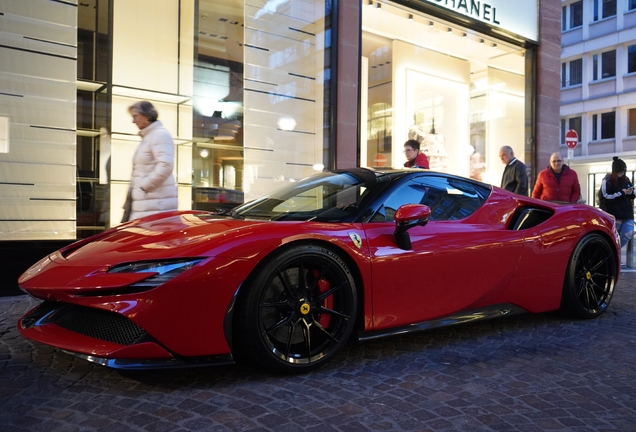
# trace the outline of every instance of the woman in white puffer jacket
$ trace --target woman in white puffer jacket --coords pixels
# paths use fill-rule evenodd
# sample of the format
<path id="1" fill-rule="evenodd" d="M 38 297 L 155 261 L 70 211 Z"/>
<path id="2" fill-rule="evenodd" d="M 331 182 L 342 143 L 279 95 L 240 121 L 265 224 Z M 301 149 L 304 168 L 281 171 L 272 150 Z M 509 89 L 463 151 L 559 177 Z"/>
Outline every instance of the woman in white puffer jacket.
<path id="1" fill-rule="evenodd" d="M 130 216 L 121 222 L 135 219 L 163 211 L 177 210 L 178 204 L 176 183 L 173 174 L 175 156 L 175 146 L 170 134 L 157 119 L 158 114 L 152 103 L 145 101 L 140 101 L 130 106 L 128 110 L 139 130 L 142 141 L 134 154 L 132 176 L 128 195 L 130 204 Z"/>

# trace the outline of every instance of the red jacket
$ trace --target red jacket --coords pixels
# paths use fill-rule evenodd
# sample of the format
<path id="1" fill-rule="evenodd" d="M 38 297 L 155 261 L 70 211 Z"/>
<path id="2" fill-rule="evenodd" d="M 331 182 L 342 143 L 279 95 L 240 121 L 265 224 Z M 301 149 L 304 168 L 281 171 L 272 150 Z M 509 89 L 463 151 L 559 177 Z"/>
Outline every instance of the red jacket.
<path id="1" fill-rule="evenodd" d="M 577 202 L 580 197 L 580 186 L 576 172 L 566 165 L 563 166 L 560 178 L 558 181 L 552 168 L 548 167 L 539 173 L 532 193 L 532 197 L 548 201 L 561 201 L 573 203 Z"/>
<path id="2" fill-rule="evenodd" d="M 413 161 L 408 161 L 404 164 L 404 168 L 405 167 L 424 168 L 429 169 L 429 163 L 426 155 L 420 151 L 417 156 Z"/>

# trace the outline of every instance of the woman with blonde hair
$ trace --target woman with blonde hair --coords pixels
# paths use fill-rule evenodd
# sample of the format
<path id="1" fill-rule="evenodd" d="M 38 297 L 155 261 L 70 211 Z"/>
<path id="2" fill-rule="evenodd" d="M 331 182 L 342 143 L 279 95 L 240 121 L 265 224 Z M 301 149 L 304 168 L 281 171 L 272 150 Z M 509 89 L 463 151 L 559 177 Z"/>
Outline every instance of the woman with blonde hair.
<path id="1" fill-rule="evenodd" d="M 154 106 L 148 101 L 139 101 L 128 108 L 133 122 L 139 129 L 139 135 L 143 138 L 133 157 L 133 164 L 132 175 L 122 223 L 124 222 L 164 211 L 177 210 L 178 206 L 176 182 L 173 175 L 175 155 L 174 143 L 170 134 L 158 119 L 158 113 Z"/>

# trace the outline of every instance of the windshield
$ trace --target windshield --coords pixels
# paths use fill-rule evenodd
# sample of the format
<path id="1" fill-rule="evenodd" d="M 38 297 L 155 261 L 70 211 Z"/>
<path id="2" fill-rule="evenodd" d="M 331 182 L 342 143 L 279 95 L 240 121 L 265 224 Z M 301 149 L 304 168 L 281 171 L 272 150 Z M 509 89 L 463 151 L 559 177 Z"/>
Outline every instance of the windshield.
<path id="1" fill-rule="evenodd" d="M 234 217 L 255 219 L 278 220 L 301 220 L 342 221 L 358 214 L 362 203 L 381 182 L 377 180 L 383 174 L 367 170 L 358 170 L 354 172 L 329 172 L 319 174 L 289 185 L 270 194 L 236 208 L 232 213 Z"/>

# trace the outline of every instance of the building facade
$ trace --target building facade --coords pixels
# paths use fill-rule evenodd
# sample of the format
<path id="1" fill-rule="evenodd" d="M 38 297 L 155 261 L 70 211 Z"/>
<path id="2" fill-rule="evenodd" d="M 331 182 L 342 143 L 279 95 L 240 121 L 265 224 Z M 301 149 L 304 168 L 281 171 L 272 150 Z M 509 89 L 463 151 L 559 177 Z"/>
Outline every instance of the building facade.
<path id="1" fill-rule="evenodd" d="M 529 168 L 531 181 L 550 153 L 559 149 L 559 105 L 560 5 L 558 0 L 488 1 L 460 0 L 287 0 L 20 0 L 0 0 L 0 198 L 0 250 L 18 272 L 51 249 L 118 224 L 130 178 L 132 156 L 140 139 L 126 108 L 138 100 L 151 100 L 175 142 L 179 206 L 183 209 L 223 210 L 320 170 L 358 166 L 400 166 L 404 163 L 403 144 L 407 139 L 418 139 L 435 169 L 498 184 L 503 168 L 497 154 L 501 145 L 510 145 Z"/>
<path id="2" fill-rule="evenodd" d="M 633 182 L 636 168 L 636 0 L 563 0 L 562 6 L 561 121 L 561 151 L 565 157 L 569 152 L 565 144 L 565 134 L 570 130 L 576 130 L 579 144 L 570 152 L 570 164 L 578 173 L 582 188 L 582 194 L 589 204 L 597 205 L 596 194 L 606 173 L 611 171 L 612 156 L 618 156 L 626 162 L 629 176 Z"/>

